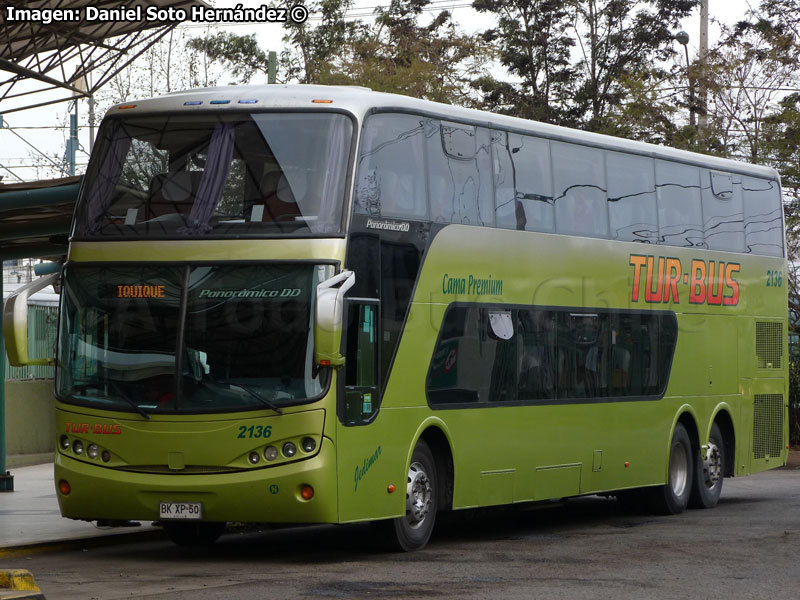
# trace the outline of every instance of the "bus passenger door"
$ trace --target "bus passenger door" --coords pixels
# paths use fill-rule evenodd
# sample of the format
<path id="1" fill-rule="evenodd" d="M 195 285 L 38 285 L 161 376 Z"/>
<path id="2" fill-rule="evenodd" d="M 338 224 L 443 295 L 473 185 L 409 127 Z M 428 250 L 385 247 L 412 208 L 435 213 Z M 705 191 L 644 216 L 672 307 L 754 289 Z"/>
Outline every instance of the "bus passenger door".
<path id="1" fill-rule="evenodd" d="M 351 298 L 346 301 L 345 364 L 340 375 L 337 433 L 337 459 L 339 522 L 348 522 L 401 515 L 405 495 L 387 493 L 387 485 L 393 482 L 398 489 L 404 489 L 405 480 L 398 477 L 396 465 L 405 460 L 405 448 L 391 443 L 390 426 L 392 421 L 379 413 L 381 387 L 379 376 L 380 353 L 379 322 L 379 302 L 374 299 Z"/>
<path id="2" fill-rule="evenodd" d="M 352 299 L 347 301 L 346 324 L 346 360 L 344 368 L 344 382 L 343 405 L 340 409 L 340 420 L 350 426 L 368 422 L 376 412 L 380 396 L 378 381 L 379 349 L 377 328 L 378 324 L 378 301 L 370 299 Z"/>

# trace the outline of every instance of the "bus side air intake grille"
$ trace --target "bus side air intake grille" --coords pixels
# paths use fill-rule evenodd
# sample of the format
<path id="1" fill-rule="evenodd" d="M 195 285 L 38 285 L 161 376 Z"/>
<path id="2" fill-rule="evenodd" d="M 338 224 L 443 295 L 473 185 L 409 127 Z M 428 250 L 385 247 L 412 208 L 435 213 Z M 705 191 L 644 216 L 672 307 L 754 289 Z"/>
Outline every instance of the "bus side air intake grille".
<path id="1" fill-rule="evenodd" d="M 753 454 L 755 459 L 762 459 L 767 456 L 774 457 L 781 456 L 783 449 L 783 433 L 784 399 L 781 394 L 755 394 L 754 399 L 753 442 Z"/>
<path id="2" fill-rule="evenodd" d="M 783 323 L 777 322 L 756 322 L 756 352 L 758 363 L 758 368 L 762 369 L 769 368 L 781 369 L 783 342 Z"/>

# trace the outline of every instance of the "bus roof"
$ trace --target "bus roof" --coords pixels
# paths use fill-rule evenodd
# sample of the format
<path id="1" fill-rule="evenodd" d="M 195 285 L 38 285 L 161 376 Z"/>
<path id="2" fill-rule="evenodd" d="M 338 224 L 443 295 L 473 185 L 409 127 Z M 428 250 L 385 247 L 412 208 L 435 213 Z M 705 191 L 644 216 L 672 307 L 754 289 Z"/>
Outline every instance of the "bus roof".
<path id="1" fill-rule="evenodd" d="M 231 111 L 262 109 L 291 109 L 344 110 L 353 114 L 360 120 L 375 110 L 387 111 L 392 110 L 418 113 L 445 119 L 525 133 L 559 141 L 581 144 L 616 151 L 625 152 L 763 178 L 779 180 L 779 174 L 775 169 L 734 160 L 710 156 L 653 144 L 579 130 L 498 114 L 439 103 L 396 94 L 376 92 L 364 87 L 352 86 L 331 86 L 296 84 L 278 85 L 266 85 L 213 87 L 173 92 L 160 97 L 117 104 L 107 111 L 106 116 L 119 115 L 121 110 L 135 114 L 174 112 L 197 112 L 210 110 Z"/>

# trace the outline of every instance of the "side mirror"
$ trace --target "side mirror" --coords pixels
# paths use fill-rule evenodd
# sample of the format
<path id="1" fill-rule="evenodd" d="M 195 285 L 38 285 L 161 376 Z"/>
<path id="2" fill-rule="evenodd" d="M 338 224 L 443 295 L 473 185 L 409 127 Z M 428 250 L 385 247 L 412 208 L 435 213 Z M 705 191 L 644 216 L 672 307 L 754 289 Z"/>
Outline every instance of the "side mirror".
<path id="1" fill-rule="evenodd" d="M 314 357 L 316 365 L 339 367 L 343 365 L 345 360 L 340 352 L 343 323 L 343 313 L 344 297 L 346 293 L 355 283 L 355 272 L 345 270 L 333 277 L 318 284 L 315 309 L 314 338 Z"/>
<path id="2" fill-rule="evenodd" d="M 3 313 L 3 327 L 5 341 L 9 362 L 12 366 L 41 365 L 55 365 L 55 357 L 36 359 L 28 359 L 28 300 L 31 295 L 50 285 L 55 285 L 60 277 L 60 272 L 55 272 L 41 277 L 24 286 L 9 296 L 5 303 Z"/>

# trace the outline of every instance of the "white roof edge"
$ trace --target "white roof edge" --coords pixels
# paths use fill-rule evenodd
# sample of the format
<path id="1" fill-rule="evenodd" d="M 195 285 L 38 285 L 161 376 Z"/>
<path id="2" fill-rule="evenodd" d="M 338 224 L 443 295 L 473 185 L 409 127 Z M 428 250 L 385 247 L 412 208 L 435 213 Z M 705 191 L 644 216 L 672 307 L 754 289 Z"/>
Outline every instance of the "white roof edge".
<path id="1" fill-rule="evenodd" d="M 493 113 L 439 103 L 396 94 L 377 92 L 361 86 L 331 86 L 300 84 L 275 84 L 271 85 L 227 86 L 178 91 L 160 97 L 133 101 L 112 106 L 105 115 L 119 114 L 119 106 L 136 105 L 133 109 L 125 110 L 126 114 L 141 114 L 179 110 L 186 113 L 208 110 L 210 100 L 228 100 L 230 104 L 214 104 L 213 108 L 223 110 L 244 110 L 296 108 L 303 105 L 322 110 L 346 110 L 361 119 L 372 110 L 389 108 L 430 113 L 449 120 L 464 120 L 483 125 L 513 129 L 559 141 L 570 142 L 686 163 L 758 177 L 780 180 L 778 172 L 770 167 L 686 151 L 664 146 L 579 130 Z M 202 105 L 184 106 L 185 101 L 202 101 Z M 239 100 L 257 100 L 257 104 L 240 104 Z M 320 99 L 333 101 L 330 103 L 312 103 Z"/>

